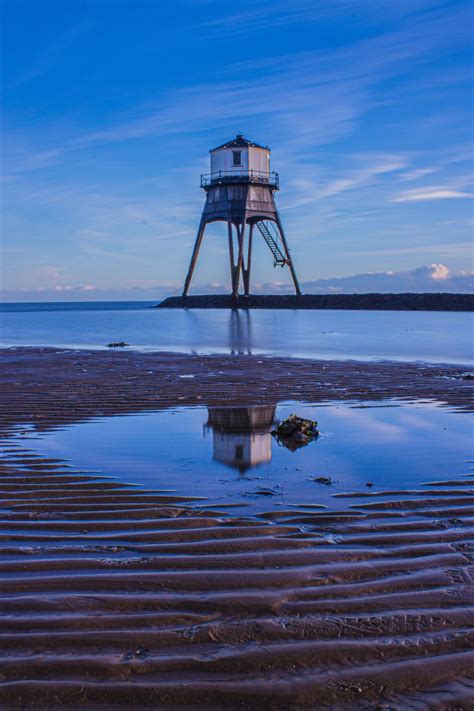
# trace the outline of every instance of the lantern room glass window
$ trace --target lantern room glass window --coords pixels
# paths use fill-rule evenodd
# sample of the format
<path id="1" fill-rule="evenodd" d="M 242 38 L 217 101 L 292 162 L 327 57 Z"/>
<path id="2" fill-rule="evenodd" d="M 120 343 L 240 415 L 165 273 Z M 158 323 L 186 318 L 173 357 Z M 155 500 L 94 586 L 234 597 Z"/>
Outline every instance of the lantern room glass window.
<path id="1" fill-rule="evenodd" d="M 233 151 L 233 165 L 234 167 L 241 166 L 242 164 L 242 162 L 241 151 Z"/>

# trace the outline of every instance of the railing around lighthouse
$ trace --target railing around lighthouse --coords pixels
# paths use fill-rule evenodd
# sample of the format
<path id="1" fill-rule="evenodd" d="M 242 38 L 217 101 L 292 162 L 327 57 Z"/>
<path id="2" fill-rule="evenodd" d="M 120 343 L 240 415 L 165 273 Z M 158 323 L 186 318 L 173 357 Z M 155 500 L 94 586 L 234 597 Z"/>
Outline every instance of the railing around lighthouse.
<path id="1" fill-rule="evenodd" d="M 271 173 L 253 170 L 244 170 L 240 169 L 231 169 L 224 171 L 220 171 L 201 175 L 201 187 L 204 188 L 222 183 L 256 183 L 268 185 L 277 189 L 279 188 L 279 175 L 275 171 Z"/>

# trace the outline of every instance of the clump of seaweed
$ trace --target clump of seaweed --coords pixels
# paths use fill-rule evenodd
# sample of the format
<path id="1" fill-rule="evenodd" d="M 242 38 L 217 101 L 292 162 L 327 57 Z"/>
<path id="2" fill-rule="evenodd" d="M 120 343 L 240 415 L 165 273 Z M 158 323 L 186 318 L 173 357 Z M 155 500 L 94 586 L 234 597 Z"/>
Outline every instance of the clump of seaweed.
<path id="1" fill-rule="evenodd" d="M 317 427 L 317 422 L 292 414 L 286 419 L 280 422 L 276 428 L 271 433 L 280 445 L 284 446 L 291 451 L 295 451 L 298 449 L 307 445 L 318 438 L 319 434 Z"/>

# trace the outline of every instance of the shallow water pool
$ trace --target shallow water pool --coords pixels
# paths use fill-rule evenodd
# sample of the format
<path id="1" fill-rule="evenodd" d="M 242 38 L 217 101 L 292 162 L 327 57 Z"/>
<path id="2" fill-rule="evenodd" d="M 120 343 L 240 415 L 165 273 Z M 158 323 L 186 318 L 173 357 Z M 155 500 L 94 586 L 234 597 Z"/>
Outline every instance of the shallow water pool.
<path id="1" fill-rule="evenodd" d="M 395 402 L 354 404 L 315 404 L 284 402 L 237 408 L 179 408 L 136 415 L 99 418 L 63 428 L 39 433 L 27 430 L 19 437 L 24 445 L 44 456 L 69 459 L 74 469 L 91 470 L 151 489 L 172 490 L 180 494 L 203 497 L 205 504 L 217 507 L 230 506 L 238 512 L 251 514 L 291 505 L 327 506 L 332 509 L 344 509 L 361 501 L 363 496 L 381 490 L 415 489 L 428 482 L 448 479 L 453 481 L 473 471 L 472 416 L 426 402 L 409 404 Z M 321 437 L 306 446 L 293 452 L 279 445 L 271 434 L 275 422 L 294 412 L 317 421 Z M 362 498 L 339 498 L 337 494 L 356 491 Z M 316 483 L 318 476 L 332 479 L 330 484 Z"/>

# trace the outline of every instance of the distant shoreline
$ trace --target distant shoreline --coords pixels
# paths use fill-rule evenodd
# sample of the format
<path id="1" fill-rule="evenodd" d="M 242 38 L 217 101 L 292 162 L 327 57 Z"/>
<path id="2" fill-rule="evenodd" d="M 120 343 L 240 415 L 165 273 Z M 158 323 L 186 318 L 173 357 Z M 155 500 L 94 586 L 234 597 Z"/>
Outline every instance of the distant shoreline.
<path id="1" fill-rule="evenodd" d="M 184 297 L 180 296 L 167 297 L 154 308 L 226 309 L 238 308 L 247 309 L 275 309 L 356 310 L 445 311 L 470 312 L 474 311 L 474 294 L 426 293 L 373 293 L 369 294 L 305 294 L 300 296 L 292 295 L 262 295 L 240 296 L 237 301 L 230 295 L 196 295 Z"/>

